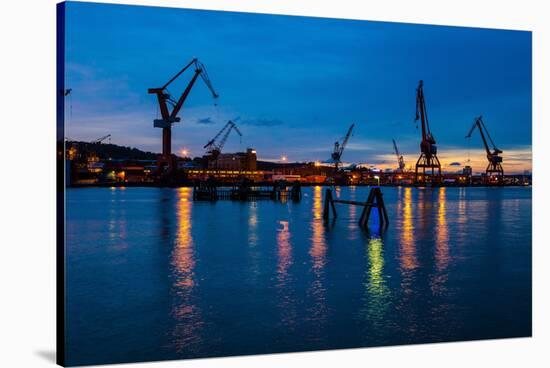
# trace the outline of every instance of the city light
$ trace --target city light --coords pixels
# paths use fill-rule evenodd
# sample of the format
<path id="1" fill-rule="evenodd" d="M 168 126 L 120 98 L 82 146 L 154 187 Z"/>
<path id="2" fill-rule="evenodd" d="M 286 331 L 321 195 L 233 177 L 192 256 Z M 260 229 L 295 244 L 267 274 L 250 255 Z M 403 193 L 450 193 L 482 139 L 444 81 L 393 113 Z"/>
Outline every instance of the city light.
<path id="1" fill-rule="evenodd" d="M 190 153 L 189 152 L 187 149 L 182 149 L 181 151 L 181 155 L 186 156 Z"/>
<path id="2" fill-rule="evenodd" d="M 281 158 L 281 161 L 287 161 L 287 157 L 283 155 Z"/>

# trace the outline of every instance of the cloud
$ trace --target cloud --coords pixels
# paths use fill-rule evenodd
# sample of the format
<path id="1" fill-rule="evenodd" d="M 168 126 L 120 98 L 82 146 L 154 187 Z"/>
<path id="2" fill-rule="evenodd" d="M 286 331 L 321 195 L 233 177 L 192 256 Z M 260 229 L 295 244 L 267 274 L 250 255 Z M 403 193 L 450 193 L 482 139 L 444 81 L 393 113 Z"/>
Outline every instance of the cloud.
<path id="1" fill-rule="evenodd" d="M 207 117 L 205 118 L 198 118 L 197 121 L 198 124 L 204 124 L 206 125 L 213 124 L 216 122 L 210 118 L 212 117 Z"/>
<path id="2" fill-rule="evenodd" d="M 461 166 L 461 163 L 459 162 L 452 162 L 448 165 L 451 166 Z"/>
<path id="3" fill-rule="evenodd" d="M 282 125 L 284 121 L 277 119 L 271 119 L 259 118 L 257 119 L 250 119 L 242 120 L 241 119 L 240 124 L 244 125 L 261 126 L 267 127 L 271 126 L 275 126 Z"/>

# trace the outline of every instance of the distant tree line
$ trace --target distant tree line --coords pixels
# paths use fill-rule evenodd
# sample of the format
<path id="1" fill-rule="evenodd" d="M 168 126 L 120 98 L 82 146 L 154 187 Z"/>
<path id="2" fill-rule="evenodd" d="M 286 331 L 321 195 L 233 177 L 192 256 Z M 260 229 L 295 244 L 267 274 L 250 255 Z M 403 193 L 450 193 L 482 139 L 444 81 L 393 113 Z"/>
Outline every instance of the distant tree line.
<path id="1" fill-rule="evenodd" d="M 76 145 L 77 151 L 84 153 L 92 153 L 98 156 L 102 160 L 112 159 L 116 160 L 120 159 L 133 160 L 156 160 L 159 153 L 148 152 L 140 150 L 136 148 L 122 146 L 106 143 L 93 143 L 76 141 L 78 142 L 68 142 L 68 144 Z"/>

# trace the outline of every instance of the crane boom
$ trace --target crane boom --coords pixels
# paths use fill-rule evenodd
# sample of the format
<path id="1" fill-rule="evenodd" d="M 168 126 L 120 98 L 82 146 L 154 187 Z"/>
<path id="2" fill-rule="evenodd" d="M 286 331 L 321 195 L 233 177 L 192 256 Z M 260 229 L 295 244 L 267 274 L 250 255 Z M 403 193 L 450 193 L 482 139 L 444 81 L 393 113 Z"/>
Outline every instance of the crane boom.
<path id="1" fill-rule="evenodd" d="M 231 131 L 235 130 L 238 135 L 242 137 L 242 134 L 234 122 L 230 120 L 224 126 L 207 144 L 205 144 L 203 148 L 208 149 L 208 153 L 212 155 L 215 159 L 220 154 L 226 142 Z M 222 137 L 218 142 L 218 139 L 220 136 Z"/>
<path id="2" fill-rule="evenodd" d="M 342 142 L 336 141 L 334 144 L 334 148 L 333 152 L 331 156 L 333 161 L 335 164 L 335 168 L 338 169 L 338 167 L 341 162 L 341 158 L 344 150 L 348 142 L 353 130 L 355 124 L 351 124 Z"/>
<path id="3" fill-rule="evenodd" d="M 392 139 L 393 143 L 394 151 L 396 155 L 398 163 L 399 170 L 403 171 L 405 168 L 405 164 L 403 156 L 400 153 L 397 146 L 395 139 Z"/>
<path id="4" fill-rule="evenodd" d="M 497 148 L 488 131 L 482 119 L 482 116 L 480 116 L 475 119 L 473 124 L 465 138 L 470 138 L 475 128 L 478 127 L 487 155 L 499 154 L 503 152 Z M 492 146 L 492 152 L 488 142 L 487 137 Z"/>
<path id="5" fill-rule="evenodd" d="M 111 134 L 108 134 L 93 141 L 90 143 L 100 143 L 109 138 L 111 138 Z"/>
<path id="6" fill-rule="evenodd" d="M 200 76 L 207 87 L 210 91 L 214 99 L 218 98 L 219 96 L 213 87 L 205 67 L 197 58 L 194 58 L 188 63 L 172 77 L 161 87 L 157 88 L 149 88 L 147 93 L 156 95 L 161 115 L 161 119 L 154 119 L 154 127 L 162 128 L 162 154 L 159 158 L 159 168 L 163 167 L 167 165 L 170 172 L 175 165 L 174 158 L 172 154 L 171 139 L 171 130 L 172 124 L 181 120 L 178 115 L 184 104 L 197 79 Z M 192 66 L 194 66 L 194 74 L 181 95 L 176 102 L 167 91 L 167 87 L 171 84 L 186 71 Z"/>
<path id="7" fill-rule="evenodd" d="M 498 155 L 504 152 L 497 148 L 488 131 L 483 121 L 482 116 L 478 116 L 480 117 L 475 118 L 474 122 L 471 127 L 466 136 L 466 138 L 471 138 L 472 134 L 476 127 L 477 127 L 480 133 L 484 147 L 486 151 L 487 161 L 488 159 L 488 165 L 486 170 L 487 178 L 490 178 L 491 174 L 496 174 L 498 182 L 501 182 L 504 174 L 501 163 L 502 163 L 502 157 Z M 488 146 L 490 141 L 492 147 Z"/>
<path id="8" fill-rule="evenodd" d="M 348 142 L 355 124 L 352 124 L 349 128 L 346 135 L 345 136 L 344 140 L 340 147 L 340 156 L 341 156 Z"/>

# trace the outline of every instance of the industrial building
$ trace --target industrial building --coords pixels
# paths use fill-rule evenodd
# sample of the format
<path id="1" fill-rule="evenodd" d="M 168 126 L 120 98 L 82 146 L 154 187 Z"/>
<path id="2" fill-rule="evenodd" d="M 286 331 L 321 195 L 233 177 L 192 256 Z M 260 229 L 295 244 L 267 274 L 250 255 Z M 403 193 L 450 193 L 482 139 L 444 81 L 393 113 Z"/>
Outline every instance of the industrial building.
<path id="1" fill-rule="evenodd" d="M 246 152 L 226 153 L 219 153 L 216 158 L 209 155 L 205 157 L 207 164 L 208 169 L 247 171 L 257 171 L 257 158 L 256 151 L 251 148 L 247 148 Z"/>

